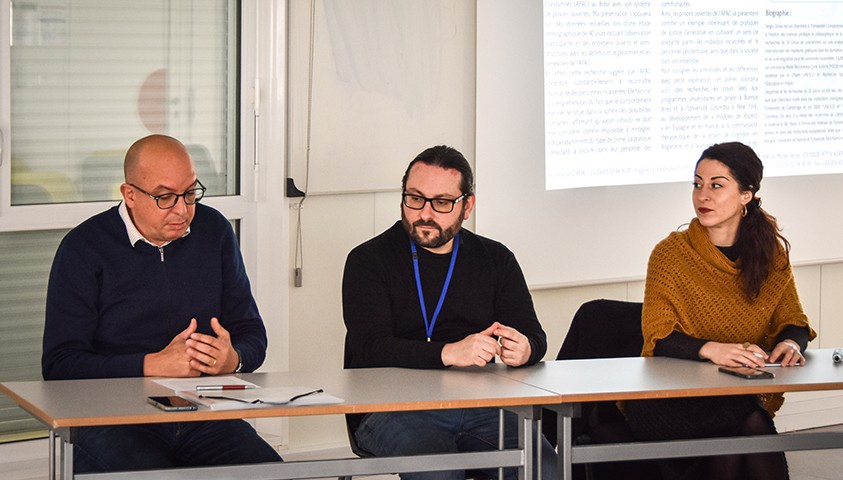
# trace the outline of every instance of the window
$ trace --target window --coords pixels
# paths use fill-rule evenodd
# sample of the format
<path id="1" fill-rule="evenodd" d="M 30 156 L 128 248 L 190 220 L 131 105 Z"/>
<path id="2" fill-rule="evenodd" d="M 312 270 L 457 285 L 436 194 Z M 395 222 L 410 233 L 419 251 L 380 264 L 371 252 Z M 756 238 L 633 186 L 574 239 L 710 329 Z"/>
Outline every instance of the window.
<path id="1" fill-rule="evenodd" d="M 46 284 L 52 257 L 63 235 L 82 220 L 115 204 L 123 178 L 122 163 L 126 149 L 136 139 L 151 133 L 164 133 L 180 139 L 191 150 L 199 178 L 208 189 L 204 202 L 213 203 L 207 196 L 233 198 L 221 210 L 235 222 L 249 208 L 237 203 L 240 193 L 239 90 L 239 2 L 234 0 L 12 0 L 0 0 L 0 59 L 0 93 L 0 141 L 6 141 L 0 162 L 0 381 L 39 380 Z M 0 438 L 25 438 L 42 427 L 0 394 Z"/>
<path id="2" fill-rule="evenodd" d="M 13 4 L 13 27 L 10 60 L 11 86 L 11 205 L 97 201 L 119 199 L 124 150 L 136 139 L 151 133 L 165 133 L 181 139 L 191 149 L 199 176 L 211 196 L 235 193 L 236 176 L 232 174 L 235 150 L 236 98 L 229 94 L 236 85 L 236 30 L 232 27 L 233 7 L 225 2 L 185 0 L 139 2 L 132 0 L 16 0 Z"/>
<path id="3" fill-rule="evenodd" d="M 16 381 L 40 379 L 40 354 L 44 321 L 46 286 L 53 254 L 67 230 L 48 230 L 44 231 L 0 232 L 0 373 L 2 381 Z M 30 437 L 32 432 L 43 430 L 43 426 L 24 411 L 15 407 L 14 402 L 0 394 L 0 438 L 22 439 Z"/>

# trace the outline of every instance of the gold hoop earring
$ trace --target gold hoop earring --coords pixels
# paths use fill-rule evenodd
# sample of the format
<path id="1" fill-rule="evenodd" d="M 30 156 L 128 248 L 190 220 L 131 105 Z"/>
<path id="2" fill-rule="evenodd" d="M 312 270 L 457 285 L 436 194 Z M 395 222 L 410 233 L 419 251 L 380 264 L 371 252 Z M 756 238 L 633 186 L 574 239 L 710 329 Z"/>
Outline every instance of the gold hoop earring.
<path id="1" fill-rule="evenodd" d="M 748 212 L 747 206 L 745 204 L 742 206 L 741 213 L 741 217 L 746 217 L 746 216 Z"/>

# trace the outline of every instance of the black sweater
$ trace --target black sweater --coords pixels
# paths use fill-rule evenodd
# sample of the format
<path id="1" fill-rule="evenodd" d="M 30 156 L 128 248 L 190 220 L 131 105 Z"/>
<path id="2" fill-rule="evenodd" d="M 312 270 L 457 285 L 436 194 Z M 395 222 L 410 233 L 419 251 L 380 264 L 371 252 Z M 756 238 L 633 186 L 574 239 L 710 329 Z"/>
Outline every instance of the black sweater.
<path id="1" fill-rule="evenodd" d="M 460 246 L 451 282 L 429 343 L 427 337 L 417 291 L 409 239 L 401 224 L 397 222 L 388 230 L 352 250 L 347 257 L 342 285 L 343 313 L 347 332 L 345 346 L 345 367 L 350 368 L 373 367 L 442 368 L 441 351 L 445 344 L 459 341 L 469 335 L 482 331 L 496 321 L 516 329 L 530 339 L 531 355 L 527 365 L 534 364 L 543 358 L 547 347 L 545 334 L 537 318 L 523 274 L 512 252 L 500 243 L 462 229 Z M 447 274 L 451 253 L 440 255 L 418 247 L 420 275 L 429 319 L 433 314 Z"/>

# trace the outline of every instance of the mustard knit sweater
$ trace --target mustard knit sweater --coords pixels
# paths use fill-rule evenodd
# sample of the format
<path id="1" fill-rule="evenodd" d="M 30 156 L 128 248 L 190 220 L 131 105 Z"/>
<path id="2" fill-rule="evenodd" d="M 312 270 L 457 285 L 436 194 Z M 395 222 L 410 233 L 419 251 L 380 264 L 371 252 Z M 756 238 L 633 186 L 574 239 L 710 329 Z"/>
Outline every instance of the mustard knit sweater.
<path id="1" fill-rule="evenodd" d="M 706 230 L 695 218 L 687 230 L 672 233 L 655 247 L 649 260 L 642 317 L 642 328 L 644 340 L 642 356 L 652 356 L 656 342 L 666 337 L 676 330 L 696 338 L 725 343 L 753 342 L 768 352 L 774 347 L 777 337 L 787 325 L 810 327 L 800 302 L 786 252 L 782 248 L 756 300 L 749 300 L 744 293 L 735 262 L 730 261 L 710 240 Z M 782 394 L 760 396 L 771 415 L 784 403 Z M 814 339 L 816 333 L 811 329 L 809 338 Z"/>

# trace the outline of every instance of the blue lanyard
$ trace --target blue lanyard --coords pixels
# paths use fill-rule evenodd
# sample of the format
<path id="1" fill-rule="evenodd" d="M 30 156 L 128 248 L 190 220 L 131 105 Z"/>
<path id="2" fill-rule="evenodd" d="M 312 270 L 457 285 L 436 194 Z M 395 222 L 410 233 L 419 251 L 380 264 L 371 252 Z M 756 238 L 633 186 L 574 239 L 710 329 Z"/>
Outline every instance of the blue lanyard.
<path id="1" fill-rule="evenodd" d="M 430 343 L 435 324 L 442 307 L 451 280 L 460 243 L 460 233 L 458 232 L 454 239 L 454 245 L 447 274 L 432 320 L 428 320 L 426 305 L 423 293 L 419 270 L 418 259 L 418 255 L 415 243 L 411 237 L 410 241 L 414 270 L 420 305 L 424 320 L 426 330 L 427 340 Z"/>

